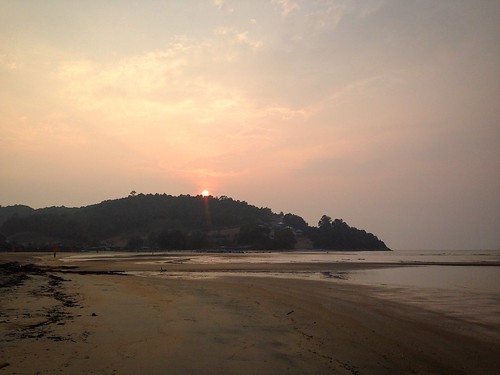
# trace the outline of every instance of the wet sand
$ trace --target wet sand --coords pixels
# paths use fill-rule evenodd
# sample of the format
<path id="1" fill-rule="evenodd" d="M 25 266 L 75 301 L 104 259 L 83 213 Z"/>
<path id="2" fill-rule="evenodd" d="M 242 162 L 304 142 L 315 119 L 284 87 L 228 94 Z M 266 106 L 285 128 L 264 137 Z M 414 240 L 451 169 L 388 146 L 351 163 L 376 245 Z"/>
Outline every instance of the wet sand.
<path id="1" fill-rule="evenodd" d="M 0 374 L 243 374 L 500 374 L 500 342 L 475 334 L 472 324 L 413 306 L 378 299 L 370 287 L 340 284 L 323 281 L 258 277 L 228 277 L 198 280 L 142 277 L 120 274 L 115 271 L 158 271 L 158 264 L 139 264 L 135 260 L 64 261 L 45 255 L 1 254 L 0 293 Z M 389 265 L 339 263 L 333 264 L 253 264 L 196 265 L 177 262 L 168 265 L 168 270 L 179 272 L 218 270 L 286 271 L 312 270 L 342 272 L 352 269 L 384 267 Z"/>

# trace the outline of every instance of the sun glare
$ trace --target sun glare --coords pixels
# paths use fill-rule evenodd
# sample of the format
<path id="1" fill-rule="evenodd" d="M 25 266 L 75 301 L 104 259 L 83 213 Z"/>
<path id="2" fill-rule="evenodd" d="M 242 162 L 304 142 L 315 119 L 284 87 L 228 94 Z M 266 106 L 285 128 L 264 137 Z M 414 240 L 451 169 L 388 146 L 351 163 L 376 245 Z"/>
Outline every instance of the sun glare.
<path id="1" fill-rule="evenodd" d="M 208 197 L 210 194 L 208 190 L 203 190 L 201 194 L 203 197 Z"/>

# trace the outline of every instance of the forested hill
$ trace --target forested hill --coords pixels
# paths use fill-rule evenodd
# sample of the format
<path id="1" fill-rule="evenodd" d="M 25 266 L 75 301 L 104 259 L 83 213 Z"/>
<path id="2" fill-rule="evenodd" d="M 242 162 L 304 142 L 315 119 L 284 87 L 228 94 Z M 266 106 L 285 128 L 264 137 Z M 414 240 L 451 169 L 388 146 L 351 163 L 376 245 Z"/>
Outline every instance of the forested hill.
<path id="1" fill-rule="evenodd" d="M 124 249 L 136 250 L 141 249 L 287 249 L 302 248 L 388 250 L 385 244 L 372 234 L 349 226 L 340 219 L 332 220 L 325 214 L 320 220 L 318 227 L 309 226 L 300 216 L 292 214 L 276 214 L 268 208 L 261 208 L 227 197 L 208 197 L 184 195 L 174 196 L 163 194 L 134 194 L 124 198 L 104 201 L 98 204 L 77 208 L 55 207 L 36 209 L 21 205 L 0 207 L 0 250 L 52 250 L 55 246 L 61 250 L 73 250 L 93 248 Z"/>

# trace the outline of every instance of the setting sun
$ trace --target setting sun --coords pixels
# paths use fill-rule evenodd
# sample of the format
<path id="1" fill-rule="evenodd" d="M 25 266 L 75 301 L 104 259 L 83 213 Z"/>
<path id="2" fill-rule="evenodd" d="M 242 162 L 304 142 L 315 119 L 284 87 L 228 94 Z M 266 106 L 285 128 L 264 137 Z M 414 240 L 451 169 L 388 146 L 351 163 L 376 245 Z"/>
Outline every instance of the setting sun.
<path id="1" fill-rule="evenodd" d="M 203 190 L 201 194 L 203 197 L 208 197 L 210 194 L 208 190 Z"/>

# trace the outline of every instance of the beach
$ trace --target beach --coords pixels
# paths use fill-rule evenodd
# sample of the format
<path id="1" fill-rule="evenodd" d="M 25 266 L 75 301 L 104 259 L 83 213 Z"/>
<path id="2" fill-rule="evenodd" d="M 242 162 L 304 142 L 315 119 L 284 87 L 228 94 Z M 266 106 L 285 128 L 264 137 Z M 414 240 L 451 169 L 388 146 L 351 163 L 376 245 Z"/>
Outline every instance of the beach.
<path id="1" fill-rule="evenodd" d="M 393 264 L 345 261 L 341 262 L 193 262 L 197 255 L 178 254 L 167 258 L 152 254 L 109 256 L 101 254 L 86 259 L 78 256 L 43 254 L 0 254 L 0 261 L 3 265 L 0 310 L 0 374 L 283 374 L 500 374 L 500 342 L 497 336 L 482 333 L 497 330 L 498 326 L 475 322 L 399 301 L 380 298 L 376 287 L 337 282 L 347 272 L 402 266 Z M 295 278 L 287 275 L 311 271 L 333 280 Z"/>

